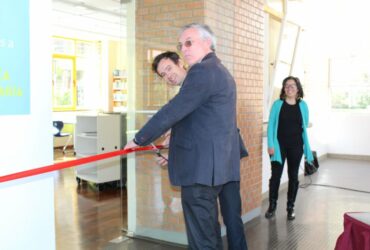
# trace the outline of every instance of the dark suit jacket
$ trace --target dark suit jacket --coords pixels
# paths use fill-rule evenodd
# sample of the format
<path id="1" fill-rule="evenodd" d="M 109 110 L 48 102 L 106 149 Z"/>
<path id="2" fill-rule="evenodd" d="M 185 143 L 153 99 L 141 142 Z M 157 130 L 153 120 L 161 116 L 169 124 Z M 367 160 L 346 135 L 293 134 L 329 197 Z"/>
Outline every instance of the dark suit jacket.
<path id="1" fill-rule="evenodd" d="M 241 159 L 248 156 L 249 154 L 246 147 L 242 137 L 240 133 L 240 131 L 238 127 L 239 137 L 239 141 L 240 153 L 240 157 Z"/>
<path id="2" fill-rule="evenodd" d="M 230 181 L 240 181 L 240 159 L 239 136 L 236 124 L 236 85 L 233 78 L 214 53 L 209 53 L 201 62 L 194 65 L 190 68 L 179 93 L 153 116 L 135 136 L 136 142 L 141 146 L 149 144 L 172 127 L 169 151 L 169 160 L 168 165 L 171 185 L 182 186 L 192 185 L 196 183 L 210 186 L 224 184 Z"/>

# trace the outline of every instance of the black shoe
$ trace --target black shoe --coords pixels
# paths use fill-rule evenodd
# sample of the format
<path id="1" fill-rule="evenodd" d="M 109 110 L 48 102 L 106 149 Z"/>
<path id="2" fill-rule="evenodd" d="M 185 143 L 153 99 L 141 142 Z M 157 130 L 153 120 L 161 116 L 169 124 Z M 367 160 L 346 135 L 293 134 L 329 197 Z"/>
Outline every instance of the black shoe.
<path id="1" fill-rule="evenodd" d="M 268 219 L 272 218 L 275 214 L 276 208 L 276 202 L 271 203 L 271 201 L 268 209 L 265 214 L 265 218 Z"/>
<path id="2" fill-rule="evenodd" d="M 294 208 L 288 208 L 287 211 L 287 219 L 290 220 L 294 220 L 295 218 Z"/>

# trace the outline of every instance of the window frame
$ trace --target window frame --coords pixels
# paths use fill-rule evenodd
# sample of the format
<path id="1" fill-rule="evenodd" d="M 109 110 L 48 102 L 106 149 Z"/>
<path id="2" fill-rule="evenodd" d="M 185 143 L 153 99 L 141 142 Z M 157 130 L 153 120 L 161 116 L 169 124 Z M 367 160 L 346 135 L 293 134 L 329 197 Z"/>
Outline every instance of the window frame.
<path id="1" fill-rule="evenodd" d="M 72 85 L 73 83 L 72 90 L 72 105 L 67 107 L 58 107 L 54 106 L 54 100 L 53 103 L 53 111 L 67 111 L 76 110 L 77 97 L 76 82 L 76 60 L 75 56 L 71 56 L 59 54 L 53 54 L 53 60 L 56 59 L 68 59 L 72 61 L 72 74 L 73 80 Z M 52 89 L 53 101 L 54 99 L 54 64 L 53 62 L 52 77 L 52 85 L 53 83 Z"/>
<path id="2" fill-rule="evenodd" d="M 67 41 L 73 41 L 73 54 L 68 53 L 62 54 L 64 53 L 54 53 L 54 47 L 53 50 L 52 58 L 60 58 L 64 59 L 71 58 L 73 61 L 73 86 L 72 105 L 67 107 L 58 107 L 54 106 L 54 101 L 52 104 L 52 111 L 69 111 L 92 110 L 97 108 L 81 107 L 77 107 L 78 101 L 78 96 L 77 89 L 78 91 L 77 66 L 78 60 L 80 57 L 83 58 L 82 56 L 78 56 L 78 51 L 77 44 L 82 42 L 87 43 L 94 44 L 99 50 L 98 54 L 100 59 L 99 66 L 100 75 L 98 84 L 101 88 L 102 74 L 102 69 L 101 65 L 102 61 L 102 42 L 95 40 L 86 40 L 82 39 L 65 37 L 61 36 L 53 36 L 52 39 L 59 39 Z M 51 87 L 53 91 L 52 94 L 54 99 L 54 86 Z M 52 68 L 52 80 L 54 77 L 53 72 L 55 71 Z M 54 81 L 51 83 L 54 85 Z"/>
<path id="3" fill-rule="evenodd" d="M 366 108 L 361 108 L 357 105 L 353 105 L 352 99 L 355 97 L 357 93 L 370 93 L 370 70 L 369 73 L 369 79 L 363 82 L 360 80 L 355 78 L 362 73 L 358 70 L 362 67 L 355 66 L 357 61 L 369 61 L 368 58 L 361 56 L 352 56 L 348 58 L 331 58 L 328 60 L 329 74 L 328 78 L 330 98 L 330 109 L 335 112 L 365 113 L 370 113 L 370 101 Z M 352 67 L 356 71 L 354 75 L 355 79 L 350 78 L 341 82 L 334 82 L 332 75 L 336 75 L 337 78 L 338 73 L 334 71 L 333 66 L 333 60 L 343 61 L 347 63 L 349 67 Z M 333 103 L 334 93 L 337 90 L 341 90 L 349 95 L 347 103 L 349 107 L 333 107 Z M 352 74 L 348 74 L 348 69 L 347 66 L 344 72 L 346 72 L 346 76 L 350 76 Z M 339 72 L 342 72 L 340 69 Z"/>

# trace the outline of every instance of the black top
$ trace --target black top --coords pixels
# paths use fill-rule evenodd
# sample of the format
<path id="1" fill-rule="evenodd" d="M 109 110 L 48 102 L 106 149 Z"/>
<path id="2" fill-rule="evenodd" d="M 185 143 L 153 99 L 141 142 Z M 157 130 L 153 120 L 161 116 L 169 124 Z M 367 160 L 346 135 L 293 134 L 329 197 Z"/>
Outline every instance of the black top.
<path id="1" fill-rule="evenodd" d="M 279 117 L 278 132 L 278 140 L 280 145 L 286 148 L 290 148 L 294 147 L 303 146 L 303 140 L 302 135 L 303 131 L 302 126 L 302 117 L 301 112 L 299 106 L 299 102 L 293 105 L 291 105 L 284 101 L 280 111 Z"/>

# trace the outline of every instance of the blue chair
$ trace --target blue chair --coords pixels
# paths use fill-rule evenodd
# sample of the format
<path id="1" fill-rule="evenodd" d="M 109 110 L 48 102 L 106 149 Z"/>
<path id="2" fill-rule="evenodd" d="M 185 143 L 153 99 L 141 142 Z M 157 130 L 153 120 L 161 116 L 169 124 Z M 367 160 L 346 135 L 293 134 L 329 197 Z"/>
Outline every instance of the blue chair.
<path id="1" fill-rule="evenodd" d="M 62 121 L 53 121 L 54 133 L 54 137 L 68 137 L 67 141 L 64 146 L 63 149 L 63 154 L 65 154 L 66 149 L 72 137 L 72 133 L 68 133 L 62 132 L 62 130 L 64 126 L 64 122 Z"/>

